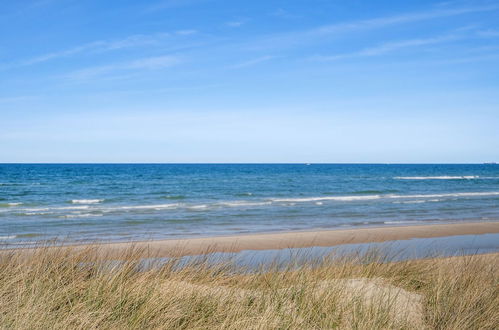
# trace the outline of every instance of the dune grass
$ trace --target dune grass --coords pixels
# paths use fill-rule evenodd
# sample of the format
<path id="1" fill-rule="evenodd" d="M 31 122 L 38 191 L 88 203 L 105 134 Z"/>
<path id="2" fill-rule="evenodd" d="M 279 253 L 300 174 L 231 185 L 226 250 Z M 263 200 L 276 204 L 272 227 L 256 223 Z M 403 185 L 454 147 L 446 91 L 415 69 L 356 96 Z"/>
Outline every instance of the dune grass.
<path id="1" fill-rule="evenodd" d="M 119 259 L 127 261 L 116 263 L 103 262 L 101 253 L 93 249 L 76 250 L 61 247 L 57 248 L 41 248 L 30 254 L 14 252 L 0 254 L 0 327 L 11 329 L 87 329 L 91 328 L 118 329 L 331 329 L 496 329 L 499 322 L 499 258 L 497 254 L 396 262 L 388 262 L 375 253 L 327 259 L 320 262 L 296 264 L 287 268 L 273 267 L 248 272 L 228 263 L 214 264 L 200 261 L 179 267 L 178 261 L 173 260 L 144 270 L 138 258 L 142 252 L 132 248 Z"/>

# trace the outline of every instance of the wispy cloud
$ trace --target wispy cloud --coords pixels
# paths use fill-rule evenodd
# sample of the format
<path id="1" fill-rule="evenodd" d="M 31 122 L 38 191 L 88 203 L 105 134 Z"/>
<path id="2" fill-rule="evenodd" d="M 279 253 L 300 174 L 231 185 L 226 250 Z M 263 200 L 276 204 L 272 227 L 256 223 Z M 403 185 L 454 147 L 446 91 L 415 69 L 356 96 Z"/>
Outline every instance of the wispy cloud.
<path id="1" fill-rule="evenodd" d="M 330 24 L 310 29 L 267 36 L 248 44 L 251 49 L 271 48 L 286 46 L 295 45 L 325 37 L 325 36 L 342 35 L 349 32 L 371 30 L 397 25 L 417 22 L 474 13 L 499 10 L 499 4 L 492 5 L 474 6 L 458 8 L 445 8 L 447 9 L 438 8 L 427 11 L 415 12 L 401 14 L 347 22 Z"/>
<path id="2" fill-rule="evenodd" d="M 267 55 L 268 56 L 263 56 L 252 59 L 235 65 L 231 66 L 232 69 L 236 69 L 243 68 L 255 65 L 261 63 L 269 61 L 276 58 L 277 57 L 273 56 Z"/>
<path id="3" fill-rule="evenodd" d="M 87 51 L 97 49 L 105 45 L 105 42 L 97 41 L 72 48 L 60 51 L 45 54 L 31 58 L 27 60 L 23 61 L 18 65 L 22 66 L 26 66 L 48 61 L 54 59 L 73 55 Z"/>
<path id="4" fill-rule="evenodd" d="M 438 9 L 429 11 L 412 13 L 398 15 L 364 20 L 354 22 L 339 24 L 324 26 L 314 30 L 310 31 L 310 33 L 317 34 L 327 34 L 337 32 L 342 32 L 348 30 L 363 29 L 378 28 L 398 24 L 408 23 L 433 19 L 448 17 L 472 13 L 495 10 L 499 10 L 499 5 L 489 5 L 485 6 L 479 6 L 458 8 L 446 9 Z"/>
<path id="5" fill-rule="evenodd" d="M 482 37 L 487 37 L 485 38 L 494 37 L 499 37 L 499 30 L 488 29 L 488 30 L 479 31 L 477 34 Z"/>
<path id="6" fill-rule="evenodd" d="M 446 36 L 432 37 L 434 38 L 410 39 L 383 43 L 373 47 L 368 47 L 355 52 L 326 56 L 315 56 L 311 58 L 312 60 L 325 61 L 331 61 L 350 58 L 377 56 L 392 52 L 403 49 L 443 43 L 453 41 L 461 37 L 454 35 L 444 35 Z"/>
<path id="7" fill-rule="evenodd" d="M 499 53 L 496 52 L 477 56 L 473 56 L 453 58 L 447 58 L 443 60 L 436 60 L 428 62 L 427 61 L 428 64 L 441 65 L 448 65 L 466 63 L 474 63 L 490 61 L 497 61 L 499 58 Z"/>
<path id="8" fill-rule="evenodd" d="M 240 20 L 236 20 L 230 21 L 225 23 L 226 26 L 235 28 L 240 27 L 248 22 L 247 21 L 246 19 L 238 19 Z"/>
<path id="9" fill-rule="evenodd" d="M 86 80 L 103 76 L 104 75 L 116 74 L 120 72 L 127 71 L 159 70 L 176 65 L 181 62 L 179 58 L 172 56 L 160 56 L 154 57 L 143 58 L 131 61 L 87 68 L 74 71 L 66 75 L 65 77 L 71 80 Z"/>
<path id="10" fill-rule="evenodd" d="M 460 38 L 456 36 L 451 35 L 447 36 L 444 36 L 432 38 L 420 39 L 412 39 L 394 42 L 390 42 L 379 45 L 375 47 L 367 48 L 358 53 L 363 56 L 374 56 L 383 54 L 401 49 L 421 46 L 438 44 L 446 42 L 453 41 Z"/>
<path id="11" fill-rule="evenodd" d="M 176 35 L 181 36 L 191 35 L 196 33 L 196 30 L 180 30 L 169 33 L 158 33 L 149 35 L 139 34 L 129 36 L 121 39 L 113 40 L 101 40 L 88 43 L 68 49 L 45 54 L 28 59 L 18 63 L 18 66 L 26 66 L 75 55 L 86 53 L 99 53 L 129 48 L 157 45 L 161 44 L 165 39 Z"/>

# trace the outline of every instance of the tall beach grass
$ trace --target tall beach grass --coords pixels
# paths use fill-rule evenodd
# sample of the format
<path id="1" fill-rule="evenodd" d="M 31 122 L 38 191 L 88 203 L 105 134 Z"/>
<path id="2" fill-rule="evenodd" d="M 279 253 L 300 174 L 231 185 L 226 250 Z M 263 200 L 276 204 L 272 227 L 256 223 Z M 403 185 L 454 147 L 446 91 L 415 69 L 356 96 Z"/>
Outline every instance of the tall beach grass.
<path id="1" fill-rule="evenodd" d="M 499 258 L 497 254 L 391 262 L 375 252 L 338 258 L 326 258 L 319 262 L 297 262 L 287 267 L 268 267 L 257 270 L 246 271 L 228 262 L 210 263 L 201 260 L 180 266 L 178 260 L 174 259 L 144 269 L 140 258 L 144 252 L 131 248 L 119 257 L 121 262 L 103 261 L 103 253 L 98 248 L 76 249 L 65 247 L 44 247 L 27 253 L 20 250 L 0 253 L 0 327 L 8 329 L 265 329 L 496 329 L 499 324 Z"/>

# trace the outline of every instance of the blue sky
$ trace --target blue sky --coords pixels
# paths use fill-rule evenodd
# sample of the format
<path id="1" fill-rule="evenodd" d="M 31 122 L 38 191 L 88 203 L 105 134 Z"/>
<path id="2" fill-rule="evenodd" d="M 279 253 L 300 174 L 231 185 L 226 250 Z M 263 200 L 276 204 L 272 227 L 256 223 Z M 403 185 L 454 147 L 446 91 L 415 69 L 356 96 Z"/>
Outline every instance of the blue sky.
<path id="1" fill-rule="evenodd" d="M 0 162 L 472 162 L 499 161 L 499 1 L 360 1 L 308 0 L 256 1 L 186 0 L 116 1 L 38 0 L 12 1 L 0 0 Z"/>

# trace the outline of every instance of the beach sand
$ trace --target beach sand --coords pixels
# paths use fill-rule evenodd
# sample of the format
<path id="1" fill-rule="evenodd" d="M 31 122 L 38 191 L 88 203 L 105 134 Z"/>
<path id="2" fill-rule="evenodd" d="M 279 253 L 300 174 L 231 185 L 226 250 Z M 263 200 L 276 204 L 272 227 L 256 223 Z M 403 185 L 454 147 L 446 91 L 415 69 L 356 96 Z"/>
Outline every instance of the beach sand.
<path id="1" fill-rule="evenodd" d="M 401 226 L 330 230 L 270 233 L 210 237 L 146 241 L 136 242 L 89 244 L 72 246 L 75 250 L 94 248 L 105 254 L 106 258 L 117 256 L 123 256 L 123 252 L 133 247 L 136 250 L 141 251 L 141 255 L 147 257 L 174 257 L 204 254 L 214 252 L 238 252 L 244 250 L 263 250 L 293 248 L 303 248 L 317 246 L 325 247 L 338 245 L 402 240 L 414 238 L 428 238 L 461 235 L 475 235 L 491 233 L 499 233 L 499 221 L 497 222 L 475 222 L 444 224 Z M 25 252 L 33 251 L 36 249 L 28 248 Z"/>

